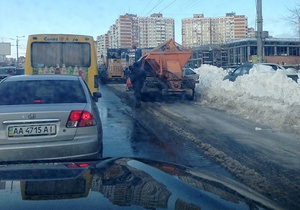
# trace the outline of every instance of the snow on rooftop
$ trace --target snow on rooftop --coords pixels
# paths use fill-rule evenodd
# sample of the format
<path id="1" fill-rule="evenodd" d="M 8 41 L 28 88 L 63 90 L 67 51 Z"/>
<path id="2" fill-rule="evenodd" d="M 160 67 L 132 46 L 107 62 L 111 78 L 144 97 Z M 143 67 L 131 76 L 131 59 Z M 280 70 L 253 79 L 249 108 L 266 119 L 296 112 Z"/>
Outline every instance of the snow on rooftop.
<path id="1" fill-rule="evenodd" d="M 267 66 L 259 71 L 252 69 L 249 74 L 238 77 L 235 82 L 223 79 L 227 72 L 221 68 L 208 65 L 202 65 L 200 68 L 194 69 L 200 76 L 196 89 L 197 99 L 203 105 L 227 111 L 232 114 L 241 116 L 264 125 L 269 126 L 274 129 L 293 133 L 300 134 L 300 80 L 298 84 L 290 78 L 289 78 L 281 71 L 271 72 Z"/>

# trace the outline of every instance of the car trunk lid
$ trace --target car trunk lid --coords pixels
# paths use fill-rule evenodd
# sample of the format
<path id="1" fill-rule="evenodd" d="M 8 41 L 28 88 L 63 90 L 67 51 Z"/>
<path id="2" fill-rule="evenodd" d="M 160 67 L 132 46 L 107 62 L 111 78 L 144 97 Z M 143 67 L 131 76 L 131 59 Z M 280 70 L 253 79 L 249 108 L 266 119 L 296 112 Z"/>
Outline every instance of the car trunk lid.
<path id="1" fill-rule="evenodd" d="M 77 128 L 67 128 L 66 125 L 70 114 L 70 110 L 83 110 L 87 107 L 85 103 L 78 103 L 74 104 L 45 104 L 44 106 L 26 105 L 18 106 L 20 105 L 6 106 L 0 106 L 0 112 L 1 116 L 0 121 L 0 144 L 21 143 L 19 142 L 27 143 L 25 142 L 48 141 L 53 141 L 72 140 L 77 132 Z"/>

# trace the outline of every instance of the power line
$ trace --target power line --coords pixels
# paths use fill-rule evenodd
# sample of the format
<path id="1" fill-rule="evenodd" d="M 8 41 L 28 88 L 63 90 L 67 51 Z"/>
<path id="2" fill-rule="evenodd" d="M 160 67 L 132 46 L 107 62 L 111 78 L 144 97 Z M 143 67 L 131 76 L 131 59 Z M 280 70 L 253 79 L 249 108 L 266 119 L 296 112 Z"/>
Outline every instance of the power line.
<path id="1" fill-rule="evenodd" d="M 142 11 L 141 13 L 143 13 L 145 11 L 152 1 L 152 0 L 149 1 L 149 2 Z"/>
<path id="2" fill-rule="evenodd" d="M 146 15 L 146 16 L 152 11 L 160 4 L 164 1 L 163 0 L 159 0 L 161 1 L 157 3 Z"/>
<path id="3" fill-rule="evenodd" d="M 158 13 L 160 13 L 167 8 L 177 0 L 175 0 L 169 4 Z"/>
<path id="4" fill-rule="evenodd" d="M 184 3 L 178 6 L 178 9 L 174 12 L 177 14 L 181 14 L 179 13 L 185 12 L 185 8 L 188 6 L 190 6 L 190 3 L 194 2 L 194 0 L 190 0 L 188 1 L 184 1 Z"/>
<path id="5" fill-rule="evenodd" d="M 192 8 L 193 7 L 199 3 L 200 2 L 195 1 L 197 2 L 194 2 L 194 4 L 190 4 L 186 9 Z"/>

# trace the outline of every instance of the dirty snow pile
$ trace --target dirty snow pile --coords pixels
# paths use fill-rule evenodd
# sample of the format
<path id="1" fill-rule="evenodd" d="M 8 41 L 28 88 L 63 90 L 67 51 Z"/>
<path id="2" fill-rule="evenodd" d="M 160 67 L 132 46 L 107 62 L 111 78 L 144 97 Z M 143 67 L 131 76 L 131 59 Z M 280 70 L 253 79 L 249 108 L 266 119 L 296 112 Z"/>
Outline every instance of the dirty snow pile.
<path id="1" fill-rule="evenodd" d="M 203 105 L 224 110 L 232 114 L 241 116 L 264 125 L 266 125 L 278 130 L 300 134 L 300 81 L 296 82 L 289 78 L 281 71 L 270 71 L 268 66 L 264 67 L 264 71 L 259 71 L 252 69 L 249 74 L 238 77 L 235 82 L 223 79 L 227 72 L 221 68 L 208 65 L 203 65 L 199 68 L 193 69 L 200 75 L 199 79 L 199 83 L 196 88 L 197 100 Z"/>

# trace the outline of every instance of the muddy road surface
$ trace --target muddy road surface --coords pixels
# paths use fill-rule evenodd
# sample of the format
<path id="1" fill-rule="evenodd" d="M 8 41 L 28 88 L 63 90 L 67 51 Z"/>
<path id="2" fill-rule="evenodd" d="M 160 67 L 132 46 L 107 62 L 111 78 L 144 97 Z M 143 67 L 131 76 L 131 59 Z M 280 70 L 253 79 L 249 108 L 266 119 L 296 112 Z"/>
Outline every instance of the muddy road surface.
<path id="1" fill-rule="evenodd" d="M 192 166 L 196 165 L 193 161 L 201 161 L 201 159 L 193 158 L 196 154 L 212 162 L 207 165 L 217 165 L 223 168 L 232 176 L 236 179 L 266 196 L 280 205 L 285 209 L 300 209 L 300 136 L 293 134 L 284 133 L 275 131 L 272 128 L 230 115 L 224 111 L 220 110 L 216 110 L 203 106 L 199 103 L 194 101 L 185 101 L 173 99 L 161 102 L 151 102 L 143 103 L 141 108 L 137 109 L 132 108 L 132 116 L 135 121 L 159 140 L 160 144 L 165 145 L 169 149 L 178 144 L 182 149 L 175 152 L 183 154 L 183 162 L 187 157 L 187 163 Z M 125 85 L 114 84 L 106 86 L 117 95 L 129 107 L 133 107 L 134 98 L 131 92 L 125 91 Z M 189 145 L 185 147 L 182 145 Z"/>
<path id="2" fill-rule="evenodd" d="M 154 133 L 139 123 L 136 117 L 137 112 L 133 109 L 111 91 L 107 86 L 101 87 L 102 98 L 99 99 L 98 106 L 100 111 L 103 128 L 103 157 L 137 157 L 180 164 L 203 170 L 212 171 L 231 178 L 235 178 L 222 167 L 212 161 L 200 152 L 196 143 L 189 141 L 183 141 L 179 139 L 171 139 L 165 138 L 167 141 L 161 141 L 154 131 Z M 168 132 L 162 132 L 166 137 Z M 148 120 L 152 120 L 152 116 L 151 118 Z"/>

